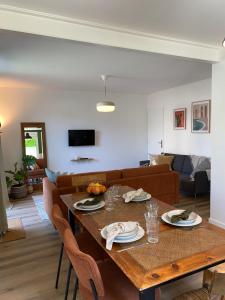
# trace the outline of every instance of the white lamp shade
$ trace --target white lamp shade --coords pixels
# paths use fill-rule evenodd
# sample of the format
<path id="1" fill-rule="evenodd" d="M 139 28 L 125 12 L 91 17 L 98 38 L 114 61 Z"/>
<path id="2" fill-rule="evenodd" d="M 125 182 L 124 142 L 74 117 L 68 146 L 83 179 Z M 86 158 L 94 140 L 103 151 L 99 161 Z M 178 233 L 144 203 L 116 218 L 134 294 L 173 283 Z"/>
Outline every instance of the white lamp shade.
<path id="1" fill-rule="evenodd" d="M 103 101 L 105 102 L 100 102 L 96 104 L 96 107 L 97 111 L 102 112 L 113 112 L 115 109 L 115 104 L 113 102 L 107 101 Z"/>

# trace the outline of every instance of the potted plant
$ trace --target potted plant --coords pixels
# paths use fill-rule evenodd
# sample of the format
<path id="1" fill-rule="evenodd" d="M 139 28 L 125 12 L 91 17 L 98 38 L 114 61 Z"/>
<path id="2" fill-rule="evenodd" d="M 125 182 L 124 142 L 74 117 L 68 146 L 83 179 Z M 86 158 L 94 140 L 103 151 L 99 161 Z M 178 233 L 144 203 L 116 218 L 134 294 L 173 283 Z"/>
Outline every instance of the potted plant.
<path id="1" fill-rule="evenodd" d="M 25 170 L 31 170 L 32 166 L 34 166 L 36 163 L 36 158 L 34 156 L 30 155 L 25 155 L 25 157 L 24 155 L 22 159 L 23 165 Z"/>
<path id="2" fill-rule="evenodd" d="M 35 157 L 31 155 L 27 155 L 23 156 L 22 160 L 24 168 L 28 173 L 28 176 L 26 177 L 29 177 L 29 173 L 28 171 L 32 170 L 34 167 L 36 163 L 36 157 Z M 27 183 L 27 190 L 29 194 L 33 193 L 34 188 L 33 187 L 32 180 L 29 180 L 28 178 Z"/>
<path id="3" fill-rule="evenodd" d="M 5 172 L 10 176 L 6 176 L 6 179 L 7 185 L 10 190 L 10 194 L 12 197 L 17 199 L 25 197 L 27 194 L 26 180 L 27 176 L 27 171 L 22 168 L 18 168 L 18 164 L 17 161 L 14 165 L 14 170 L 9 170 Z"/>

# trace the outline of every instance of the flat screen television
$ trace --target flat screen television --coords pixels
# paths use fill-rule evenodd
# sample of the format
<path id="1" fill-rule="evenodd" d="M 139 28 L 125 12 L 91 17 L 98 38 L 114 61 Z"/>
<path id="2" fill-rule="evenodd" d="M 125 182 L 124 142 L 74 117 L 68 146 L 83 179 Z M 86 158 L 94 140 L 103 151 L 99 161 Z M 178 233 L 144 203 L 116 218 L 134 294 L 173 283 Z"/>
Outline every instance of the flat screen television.
<path id="1" fill-rule="evenodd" d="M 94 146 L 95 144 L 95 130 L 68 130 L 68 140 L 69 146 Z"/>

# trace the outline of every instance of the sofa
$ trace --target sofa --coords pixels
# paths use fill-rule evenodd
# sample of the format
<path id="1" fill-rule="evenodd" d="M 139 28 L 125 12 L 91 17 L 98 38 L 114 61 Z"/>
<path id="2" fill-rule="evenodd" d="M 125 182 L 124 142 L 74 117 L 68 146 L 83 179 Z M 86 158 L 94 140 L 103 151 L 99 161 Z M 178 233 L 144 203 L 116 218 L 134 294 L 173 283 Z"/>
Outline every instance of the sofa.
<path id="1" fill-rule="evenodd" d="M 211 166 L 210 159 L 206 157 L 202 156 L 190 155 L 185 155 L 169 153 L 165 153 L 165 155 L 170 155 L 174 157 L 171 166 L 173 170 L 179 173 L 180 185 L 180 190 L 187 195 L 196 196 L 200 194 L 204 194 L 209 193 L 210 189 L 210 182 L 209 173 Z"/>
<path id="2" fill-rule="evenodd" d="M 104 173 L 106 178 L 106 184 L 109 186 L 117 184 L 129 186 L 135 188 L 135 189 L 142 188 L 147 192 L 151 193 L 152 196 L 160 200 L 170 204 L 178 203 L 179 197 L 179 176 L 177 172 L 170 170 L 168 165 L 162 165 L 158 166 L 151 166 L 144 168 L 134 168 L 118 170 L 107 171 L 67 175 L 62 175 L 57 177 L 55 182 L 51 182 L 47 176 L 43 180 L 43 193 L 45 210 L 51 220 L 52 203 L 58 203 L 63 212 L 64 216 L 67 216 L 67 210 L 64 204 L 60 199 L 60 195 L 73 193 L 77 191 L 77 187 L 73 185 L 73 176 L 96 174 Z"/>

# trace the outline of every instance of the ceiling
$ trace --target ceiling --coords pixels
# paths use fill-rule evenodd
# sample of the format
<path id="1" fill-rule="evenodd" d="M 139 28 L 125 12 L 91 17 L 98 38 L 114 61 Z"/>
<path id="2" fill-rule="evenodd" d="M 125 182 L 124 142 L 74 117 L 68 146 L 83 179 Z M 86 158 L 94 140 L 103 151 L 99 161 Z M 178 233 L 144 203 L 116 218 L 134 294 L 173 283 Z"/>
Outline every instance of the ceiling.
<path id="1" fill-rule="evenodd" d="M 9 31 L 0 30 L 0 86 L 33 87 L 47 87 L 68 90 L 103 91 L 103 83 L 100 78 L 101 74 L 113 75 L 108 81 L 108 88 L 109 92 L 115 92 L 149 94 L 159 90 L 166 89 L 211 77 L 211 64 L 195 61 L 186 60 L 176 57 L 124 49 L 103 46 L 47 37 Z"/>
<path id="2" fill-rule="evenodd" d="M 225 20 L 224 16 L 225 8 L 225 0 L 219 0 L 137 0 L 78 0 L 74 1 L 70 0 L 28 0 L 0 0 L 0 4 L 9 5 L 21 8 L 73 18 L 93 22 L 107 26 L 111 26 L 129 30 L 133 30 L 155 35 L 167 36 L 167 37 L 211 45 L 212 46 L 221 47 L 221 43 L 225 36 Z"/>

